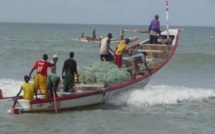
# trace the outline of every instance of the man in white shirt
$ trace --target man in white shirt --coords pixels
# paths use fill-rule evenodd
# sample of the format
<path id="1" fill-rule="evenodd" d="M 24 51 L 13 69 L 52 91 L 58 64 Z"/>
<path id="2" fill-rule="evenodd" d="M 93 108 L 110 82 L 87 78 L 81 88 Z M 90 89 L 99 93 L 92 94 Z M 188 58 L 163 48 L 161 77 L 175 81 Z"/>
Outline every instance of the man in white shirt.
<path id="1" fill-rule="evenodd" d="M 108 33 L 107 37 L 104 37 L 101 41 L 100 46 L 99 44 L 100 51 L 100 55 L 101 61 L 110 61 L 114 60 L 113 56 L 109 51 L 109 50 L 113 52 L 113 53 L 115 52 L 111 49 L 110 44 L 111 40 L 110 39 L 112 38 L 112 34 L 110 33 Z"/>

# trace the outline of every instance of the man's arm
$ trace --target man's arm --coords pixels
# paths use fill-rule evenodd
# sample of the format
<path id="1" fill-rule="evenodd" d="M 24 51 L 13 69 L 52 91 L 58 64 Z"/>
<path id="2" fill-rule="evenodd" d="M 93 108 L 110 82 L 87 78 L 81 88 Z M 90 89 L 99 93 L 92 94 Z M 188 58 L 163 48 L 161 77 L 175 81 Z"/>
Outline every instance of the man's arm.
<path id="1" fill-rule="evenodd" d="M 79 82 L 79 79 L 77 67 L 77 62 L 75 62 L 76 64 L 75 63 L 76 72 L 75 70 L 77 78 L 77 82 Z"/>
<path id="2" fill-rule="evenodd" d="M 34 68 L 32 68 L 29 74 L 29 79 L 31 79 L 31 75 L 34 70 Z"/>
<path id="3" fill-rule="evenodd" d="M 151 27 L 151 23 L 152 23 L 151 21 L 148 31 L 148 33 L 150 33 Z"/>
<path id="4" fill-rule="evenodd" d="M 148 72 L 151 73 L 151 72 L 148 67 L 146 61 L 146 57 L 145 55 L 144 61 L 145 62 L 143 62 Z"/>
<path id="5" fill-rule="evenodd" d="M 149 73 L 151 73 L 151 72 L 148 67 L 146 61 L 146 55 L 143 55 L 142 53 L 141 58 L 143 63 Z"/>
<path id="6" fill-rule="evenodd" d="M 110 46 L 110 40 L 111 39 L 107 40 L 107 45 L 108 49 L 114 53 L 114 52 Z"/>
<path id="7" fill-rule="evenodd" d="M 19 96 L 22 90 L 22 87 L 21 87 L 19 92 L 17 93 L 16 97 L 20 97 Z"/>
<path id="8" fill-rule="evenodd" d="M 157 21 L 157 29 L 158 27 L 157 31 L 158 29 L 158 34 L 161 35 L 160 27 L 160 23 L 161 22 Z"/>
<path id="9" fill-rule="evenodd" d="M 99 48 L 101 48 L 101 42 L 100 40 Z"/>
<path id="10" fill-rule="evenodd" d="M 63 73 L 64 75 L 66 61 L 65 60 L 62 70 L 62 79 L 64 79 Z"/>

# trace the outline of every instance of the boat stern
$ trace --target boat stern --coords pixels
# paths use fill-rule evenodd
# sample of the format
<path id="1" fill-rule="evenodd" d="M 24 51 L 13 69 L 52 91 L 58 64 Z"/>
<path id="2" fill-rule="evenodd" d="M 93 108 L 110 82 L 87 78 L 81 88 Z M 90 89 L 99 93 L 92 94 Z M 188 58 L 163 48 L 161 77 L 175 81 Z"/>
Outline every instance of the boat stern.
<path id="1" fill-rule="evenodd" d="M 19 99 L 18 102 L 18 103 L 20 106 L 21 107 L 16 107 L 9 110 L 8 109 L 8 113 L 19 114 L 24 113 L 30 111 L 31 107 L 30 109 L 30 101 L 28 100 L 23 99 Z"/>

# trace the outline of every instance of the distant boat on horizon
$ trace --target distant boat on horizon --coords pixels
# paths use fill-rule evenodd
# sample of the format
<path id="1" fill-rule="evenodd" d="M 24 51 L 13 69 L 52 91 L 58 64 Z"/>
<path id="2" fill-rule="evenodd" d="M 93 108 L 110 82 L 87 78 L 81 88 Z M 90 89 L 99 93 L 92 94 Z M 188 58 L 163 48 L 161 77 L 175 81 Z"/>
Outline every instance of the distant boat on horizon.
<path id="1" fill-rule="evenodd" d="M 212 33 L 208 36 L 212 37 L 215 37 L 215 33 Z"/>

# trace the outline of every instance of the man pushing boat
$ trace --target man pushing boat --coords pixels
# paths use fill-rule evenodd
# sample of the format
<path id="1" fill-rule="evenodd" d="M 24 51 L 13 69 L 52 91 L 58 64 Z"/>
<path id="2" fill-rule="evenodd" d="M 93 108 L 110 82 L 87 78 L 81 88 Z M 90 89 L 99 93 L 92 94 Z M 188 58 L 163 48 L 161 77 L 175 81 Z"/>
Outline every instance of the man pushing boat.
<path id="1" fill-rule="evenodd" d="M 43 58 L 42 60 L 38 60 L 34 63 L 33 67 L 30 72 L 29 74 L 29 78 L 31 78 L 31 75 L 35 69 L 37 70 L 37 74 L 35 75 L 33 85 L 34 83 L 34 87 L 37 93 L 38 89 L 39 89 L 44 98 L 47 98 L 47 73 L 48 67 L 50 67 L 54 66 L 56 62 L 52 63 L 48 62 L 47 59 L 48 61 L 48 56 L 47 54 L 43 54 Z"/>

